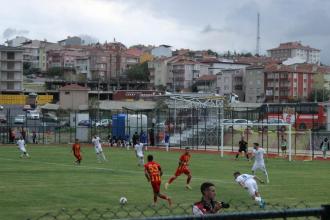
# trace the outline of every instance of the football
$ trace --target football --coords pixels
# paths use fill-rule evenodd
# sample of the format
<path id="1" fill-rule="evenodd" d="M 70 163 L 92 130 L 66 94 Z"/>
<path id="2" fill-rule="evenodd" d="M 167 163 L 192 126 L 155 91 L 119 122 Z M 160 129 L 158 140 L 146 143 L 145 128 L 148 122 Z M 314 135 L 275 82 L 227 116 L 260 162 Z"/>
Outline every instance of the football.
<path id="1" fill-rule="evenodd" d="M 125 205 L 127 202 L 127 198 L 126 197 L 122 197 L 119 199 L 119 203 L 122 205 Z"/>

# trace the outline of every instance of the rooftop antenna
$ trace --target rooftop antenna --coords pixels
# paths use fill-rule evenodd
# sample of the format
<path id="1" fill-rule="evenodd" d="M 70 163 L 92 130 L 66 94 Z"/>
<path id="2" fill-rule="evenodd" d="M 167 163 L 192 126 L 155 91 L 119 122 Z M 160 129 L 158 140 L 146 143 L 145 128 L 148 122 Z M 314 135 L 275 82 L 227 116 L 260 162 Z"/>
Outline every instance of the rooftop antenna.
<path id="1" fill-rule="evenodd" d="M 258 11 L 257 16 L 257 34 L 256 49 L 256 55 L 259 55 L 260 53 L 260 15 Z"/>

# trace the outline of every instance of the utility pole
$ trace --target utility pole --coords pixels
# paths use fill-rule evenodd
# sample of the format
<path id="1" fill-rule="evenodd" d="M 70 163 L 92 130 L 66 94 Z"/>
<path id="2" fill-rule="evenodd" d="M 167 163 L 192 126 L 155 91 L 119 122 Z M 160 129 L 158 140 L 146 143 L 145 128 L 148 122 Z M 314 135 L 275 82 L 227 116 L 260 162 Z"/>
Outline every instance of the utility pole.
<path id="1" fill-rule="evenodd" d="M 260 15 L 261 14 L 257 13 L 257 32 L 256 47 L 256 55 L 259 55 L 260 53 Z"/>

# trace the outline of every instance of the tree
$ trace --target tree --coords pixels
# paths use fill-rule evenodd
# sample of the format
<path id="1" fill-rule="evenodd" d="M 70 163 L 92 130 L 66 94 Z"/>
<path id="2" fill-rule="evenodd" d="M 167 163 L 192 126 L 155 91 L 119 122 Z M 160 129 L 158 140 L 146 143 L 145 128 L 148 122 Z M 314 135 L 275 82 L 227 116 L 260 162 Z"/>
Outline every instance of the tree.
<path id="1" fill-rule="evenodd" d="M 136 80 L 145 81 L 149 81 L 149 73 L 150 75 L 148 68 L 148 64 L 149 63 L 145 62 L 141 64 L 136 64 L 126 71 L 127 76 L 129 80 Z"/>
<path id="2" fill-rule="evenodd" d="M 310 95 L 309 98 L 310 101 L 314 101 L 321 102 L 328 101 L 330 97 L 330 91 L 326 89 L 313 89 L 313 90 Z"/>

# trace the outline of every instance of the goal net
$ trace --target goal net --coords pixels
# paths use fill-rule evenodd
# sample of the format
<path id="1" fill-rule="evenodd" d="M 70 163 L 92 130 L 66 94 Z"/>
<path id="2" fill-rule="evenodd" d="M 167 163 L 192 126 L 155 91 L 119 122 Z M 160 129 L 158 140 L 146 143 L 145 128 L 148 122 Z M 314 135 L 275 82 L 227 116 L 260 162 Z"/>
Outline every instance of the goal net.
<path id="1" fill-rule="evenodd" d="M 221 157 L 223 157 L 224 151 L 228 149 L 234 149 L 228 146 L 228 141 L 225 140 L 231 139 L 231 145 L 238 146 L 238 142 L 244 137 L 244 139 L 251 147 L 253 143 L 259 143 L 259 145 L 264 147 L 266 151 L 269 155 L 282 156 L 290 161 L 292 160 L 292 155 L 293 151 L 292 146 L 292 125 L 287 123 L 255 123 L 249 122 L 245 123 L 229 122 L 224 122 L 220 124 L 221 130 L 221 145 L 220 147 Z M 235 142 L 235 144 L 232 143 Z"/>

